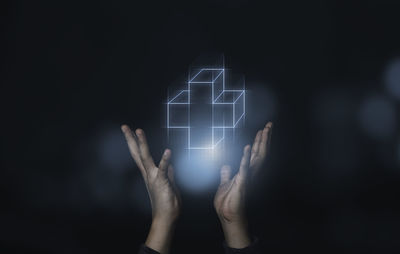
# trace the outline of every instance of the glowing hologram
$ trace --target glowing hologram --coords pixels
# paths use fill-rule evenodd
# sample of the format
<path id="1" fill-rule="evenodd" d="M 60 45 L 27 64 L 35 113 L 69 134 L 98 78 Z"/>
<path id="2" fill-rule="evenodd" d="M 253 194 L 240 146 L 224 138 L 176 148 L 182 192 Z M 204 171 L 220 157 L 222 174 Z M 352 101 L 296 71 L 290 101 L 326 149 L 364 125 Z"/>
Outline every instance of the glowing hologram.
<path id="1" fill-rule="evenodd" d="M 225 89 L 225 80 L 226 68 L 201 68 L 192 76 L 188 76 L 187 89 L 181 90 L 171 99 L 168 99 L 167 106 L 167 129 L 187 129 L 187 149 L 214 149 L 221 144 L 225 137 L 225 129 L 235 129 L 239 122 L 244 119 L 246 113 L 245 106 L 245 89 L 239 90 L 233 90 Z M 200 124 L 203 128 L 199 129 Z"/>

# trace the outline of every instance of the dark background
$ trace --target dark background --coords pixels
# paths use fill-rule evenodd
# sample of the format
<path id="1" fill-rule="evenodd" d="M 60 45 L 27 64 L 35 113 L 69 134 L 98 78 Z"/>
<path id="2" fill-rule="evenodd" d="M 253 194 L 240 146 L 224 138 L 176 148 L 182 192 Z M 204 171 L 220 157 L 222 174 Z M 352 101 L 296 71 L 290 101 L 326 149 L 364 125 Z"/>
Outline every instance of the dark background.
<path id="1" fill-rule="evenodd" d="M 165 145 L 162 112 L 168 86 L 187 71 L 192 62 L 201 55 L 224 53 L 226 66 L 246 76 L 247 90 L 268 97 L 254 99 L 248 131 L 248 140 L 267 119 L 275 123 L 270 160 L 250 203 L 249 216 L 253 234 L 259 237 L 271 253 L 394 253 L 400 246 L 400 216 L 399 195 L 400 171 L 399 100 L 400 78 L 394 90 L 387 89 L 385 74 L 390 66 L 400 55 L 400 4 L 396 1 L 217 1 L 165 1 L 23 1 L 3 2 L 1 9 L 2 40 L 1 59 L 1 192 L 0 237 L 2 253 L 134 253 L 145 238 L 151 219 L 144 186 L 129 154 L 119 129 L 121 122 L 147 130 L 154 157 L 158 159 Z M 194 194 L 182 190 L 184 204 L 182 216 L 177 227 L 173 248 L 173 253 L 221 253 L 223 236 L 212 206 L 213 191 Z"/>

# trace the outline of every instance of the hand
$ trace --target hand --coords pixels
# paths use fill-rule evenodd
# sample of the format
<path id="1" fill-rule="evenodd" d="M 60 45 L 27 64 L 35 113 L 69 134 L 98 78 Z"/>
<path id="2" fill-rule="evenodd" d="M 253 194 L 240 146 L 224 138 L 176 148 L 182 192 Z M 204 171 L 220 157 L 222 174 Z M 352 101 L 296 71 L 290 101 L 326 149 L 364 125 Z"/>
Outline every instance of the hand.
<path id="1" fill-rule="evenodd" d="M 150 154 L 144 131 L 140 129 L 136 129 L 136 136 L 126 124 L 121 127 L 128 144 L 130 152 L 138 167 L 144 179 L 151 203 L 153 221 L 146 243 L 147 246 L 161 253 L 168 253 L 173 231 L 174 225 L 179 215 L 181 204 L 180 195 L 174 181 L 173 168 L 170 162 L 171 152 L 168 148 L 165 151 L 157 168 Z"/>
<path id="2" fill-rule="evenodd" d="M 243 248 L 249 245 L 251 242 L 247 229 L 247 220 L 245 214 L 246 191 L 249 180 L 255 176 L 262 166 L 266 158 L 268 145 L 269 145 L 272 126 L 272 122 L 268 122 L 264 129 L 257 132 L 251 151 L 249 145 L 245 146 L 238 173 L 231 179 L 231 167 L 226 165 L 221 168 L 221 177 L 220 184 L 214 199 L 214 206 L 222 225 L 227 245 L 232 248 Z"/>
<path id="3" fill-rule="evenodd" d="M 269 145 L 271 141 L 272 127 L 273 126 L 272 122 L 268 122 L 265 126 L 263 130 L 259 130 L 257 133 L 253 143 L 251 154 L 250 163 L 250 170 L 251 178 L 254 178 L 257 173 L 262 167 L 265 161 L 268 151 Z"/>

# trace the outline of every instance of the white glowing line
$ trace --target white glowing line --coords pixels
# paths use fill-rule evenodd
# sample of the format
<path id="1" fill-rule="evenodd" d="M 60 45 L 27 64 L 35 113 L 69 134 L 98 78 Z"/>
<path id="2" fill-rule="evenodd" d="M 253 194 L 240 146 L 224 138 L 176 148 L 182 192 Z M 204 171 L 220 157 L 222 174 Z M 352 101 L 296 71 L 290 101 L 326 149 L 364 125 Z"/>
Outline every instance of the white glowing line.
<path id="1" fill-rule="evenodd" d="M 196 75 L 191 78 L 189 82 L 192 82 L 194 78 L 195 79 L 201 72 L 206 71 L 219 71 L 224 72 L 225 69 L 217 68 L 202 68 Z"/>
<path id="2" fill-rule="evenodd" d="M 203 70 L 203 69 L 199 71 L 189 82 L 193 82 L 191 81 L 196 78 Z"/>
<path id="3" fill-rule="evenodd" d="M 223 71 L 223 89 L 222 90 L 226 89 L 225 88 L 225 71 Z"/>
<path id="4" fill-rule="evenodd" d="M 217 78 L 213 78 L 215 79 L 211 82 L 215 82 L 218 78 L 223 72 L 222 70 L 216 77 Z"/>
<path id="5" fill-rule="evenodd" d="M 245 98 L 245 89 L 243 92 L 243 113 L 244 115 L 246 111 L 245 110 L 246 101 Z M 243 117 L 245 122 L 245 115 Z"/>
<path id="6" fill-rule="evenodd" d="M 225 138 L 223 137 L 212 147 L 214 148 L 221 142 L 223 142 L 221 141 Z"/>
<path id="7" fill-rule="evenodd" d="M 188 92 L 188 90 L 181 90 L 175 97 L 168 102 L 169 104 L 173 102 L 171 101 L 173 101 L 180 95 L 185 92 Z"/>
<path id="8" fill-rule="evenodd" d="M 167 106 L 167 128 L 171 127 L 170 126 L 169 121 L 169 103 Z"/>
<path id="9" fill-rule="evenodd" d="M 201 149 L 205 150 L 214 149 L 214 147 L 190 147 L 187 149 L 196 149 L 200 150 Z"/>
<path id="10" fill-rule="evenodd" d="M 245 113 L 243 113 L 236 122 L 234 126 L 232 127 L 235 128 L 239 121 L 244 117 Z"/>
<path id="11" fill-rule="evenodd" d="M 234 104 L 239 100 L 242 95 L 244 95 L 244 90 L 223 90 L 214 101 L 214 104 Z M 240 92 L 239 96 L 232 102 L 231 103 L 223 102 L 216 102 L 223 93 L 225 93 L 226 92 Z"/>
<path id="12" fill-rule="evenodd" d="M 191 98 L 190 93 L 191 95 L 190 86 L 190 81 L 188 84 L 188 104 L 189 102 L 188 109 L 188 124 L 190 127 L 190 108 Z M 192 147 L 191 146 L 191 132 L 189 127 L 188 129 L 188 148 Z M 196 75 L 197 76 L 200 72 Z"/>
<path id="13" fill-rule="evenodd" d="M 222 95 L 224 91 L 222 91 L 214 101 L 214 104 L 218 99 L 221 95 Z"/>
<path id="14" fill-rule="evenodd" d="M 190 79 L 190 74 L 188 74 L 188 90 L 181 90 L 175 97 L 168 101 L 167 106 L 167 129 L 187 129 L 188 131 L 187 149 L 213 149 L 222 142 L 225 138 L 225 129 L 234 129 L 241 119 L 245 117 L 245 90 L 225 90 L 225 68 L 203 68 L 195 75 Z M 192 147 L 191 144 L 190 110 L 191 100 L 191 83 L 196 84 L 206 84 L 211 85 L 212 94 L 211 98 L 212 110 L 212 124 L 211 128 L 213 129 L 212 134 L 212 147 Z M 187 105 L 188 109 L 188 126 L 171 126 L 170 121 L 170 110 L 169 106 L 174 104 Z M 232 105 L 232 126 L 214 126 L 214 105 Z M 202 71 L 219 71 L 216 77 L 211 81 L 193 81 Z M 215 102 L 226 92 L 241 92 L 233 102 Z M 243 113 L 236 122 L 235 120 L 235 107 L 236 103 L 243 94 Z M 214 83 L 222 74 L 222 90 L 218 96 L 214 99 L 215 92 Z M 222 129 L 222 137 L 215 144 L 214 129 Z M 187 92 L 187 102 L 172 102 L 175 100 L 184 92 Z"/>
<path id="15" fill-rule="evenodd" d="M 244 91 L 242 91 L 242 92 L 233 103 L 235 104 L 240 98 L 243 94 L 244 96 Z"/>
<path id="16" fill-rule="evenodd" d="M 212 90 L 211 88 L 212 92 L 211 100 L 212 106 L 212 126 L 214 126 L 214 99 L 213 101 L 214 97 L 214 81 L 212 84 Z M 212 130 L 212 140 L 211 144 L 214 144 L 214 130 Z"/>
<path id="17" fill-rule="evenodd" d="M 235 106 L 233 103 L 232 110 L 232 123 L 235 127 L 235 125 L 233 124 L 235 120 Z"/>

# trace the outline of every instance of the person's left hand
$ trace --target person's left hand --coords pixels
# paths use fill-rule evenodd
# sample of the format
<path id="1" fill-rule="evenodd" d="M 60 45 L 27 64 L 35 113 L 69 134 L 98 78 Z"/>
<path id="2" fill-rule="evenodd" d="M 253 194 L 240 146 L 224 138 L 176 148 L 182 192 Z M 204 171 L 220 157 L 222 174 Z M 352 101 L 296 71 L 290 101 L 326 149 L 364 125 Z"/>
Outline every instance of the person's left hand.
<path id="1" fill-rule="evenodd" d="M 170 164 L 171 152 L 168 148 L 165 151 L 158 166 L 156 166 L 150 154 L 144 131 L 140 129 L 136 129 L 136 136 L 127 125 L 123 125 L 121 128 L 126 138 L 130 152 L 138 167 L 144 180 L 149 196 L 152 208 L 153 221 L 146 243 L 147 246 L 162 253 L 167 253 L 169 250 L 169 245 L 171 241 L 174 225 L 180 213 L 181 201 L 179 192 L 175 184 L 172 165 Z"/>

